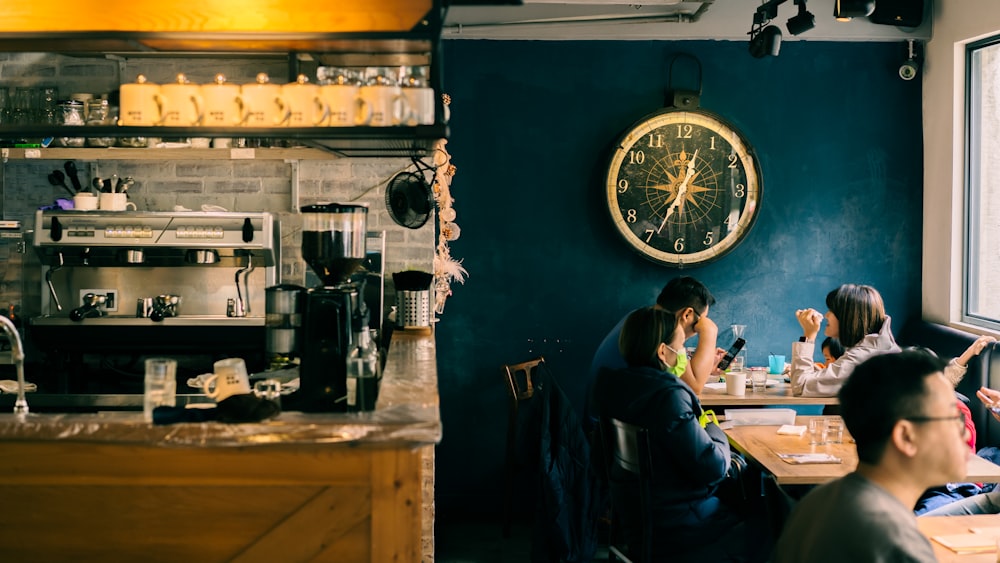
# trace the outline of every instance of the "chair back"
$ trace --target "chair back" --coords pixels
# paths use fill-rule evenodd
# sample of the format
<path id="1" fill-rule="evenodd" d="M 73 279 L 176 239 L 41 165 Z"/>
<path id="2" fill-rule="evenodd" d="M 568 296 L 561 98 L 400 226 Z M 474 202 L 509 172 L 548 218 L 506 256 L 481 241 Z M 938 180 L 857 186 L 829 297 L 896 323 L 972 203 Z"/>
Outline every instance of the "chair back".
<path id="1" fill-rule="evenodd" d="M 529 399 L 533 396 L 534 392 L 533 377 L 532 372 L 537 368 L 544 365 L 544 357 L 540 356 L 539 357 L 525 362 L 514 364 L 507 364 L 503 366 L 505 372 L 507 388 L 509 396 L 515 405 L 517 402 Z"/>
<path id="2" fill-rule="evenodd" d="M 619 558 L 627 562 L 651 562 L 652 528 L 652 515 L 650 501 L 650 486 L 653 476 L 648 430 L 613 418 L 601 417 L 600 426 L 606 468 L 609 478 L 615 466 L 619 467 L 635 477 L 637 485 L 637 499 L 616 499 L 616 489 L 621 494 L 622 489 L 617 489 L 612 485 L 612 530 L 609 551 Z M 633 520 L 638 522 L 640 529 L 638 534 L 626 534 L 626 537 L 638 538 L 639 545 L 630 545 L 626 548 L 618 542 L 623 534 L 614 532 L 622 527 L 622 515 L 618 513 L 618 507 L 638 504 L 639 512 Z"/>
<path id="3" fill-rule="evenodd" d="M 529 400 L 533 397 L 535 389 L 534 382 L 534 370 L 546 369 L 544 357 L 540 356 L 534 359 L 519 363 L 503 365 L 504 379 L 508 397 L 508 424 L 506 444 L 503 509 L 502 524 L 504 537 L 510 537 L 514 490 L 514 475 L 519 465 L 516 448 L 518 429 L 518 405 L 523 401 Z"/>

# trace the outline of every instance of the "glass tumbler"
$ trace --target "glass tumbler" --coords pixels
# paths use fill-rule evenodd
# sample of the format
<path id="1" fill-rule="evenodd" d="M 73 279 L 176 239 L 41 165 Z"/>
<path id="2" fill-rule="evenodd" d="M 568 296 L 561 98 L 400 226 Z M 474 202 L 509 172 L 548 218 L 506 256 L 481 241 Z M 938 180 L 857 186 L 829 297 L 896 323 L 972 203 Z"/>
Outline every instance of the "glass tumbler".
<path id="1" fill-rule="evenodd" d="M 176 360 L 168 358 L 150 358 L 145 361 L 145 367 L 143 413 L 145 422 L 153 422 L 153 410 L 159 406 L 176 406 Z"/>

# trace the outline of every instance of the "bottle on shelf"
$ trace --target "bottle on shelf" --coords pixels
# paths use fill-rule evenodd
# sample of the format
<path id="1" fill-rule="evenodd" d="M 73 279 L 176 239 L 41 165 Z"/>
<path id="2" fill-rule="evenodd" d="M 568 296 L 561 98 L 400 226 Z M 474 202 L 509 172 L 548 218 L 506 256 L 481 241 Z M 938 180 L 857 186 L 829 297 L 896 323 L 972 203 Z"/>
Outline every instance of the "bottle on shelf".
<path id="1" fill-rule="evenodd" d="M 381 364 L 377 347 L 371 337 L 369 330 L 361 330 L 358 334 L 358 346 L 352 350 L 347 359 L 347 410 L 353 412 L 362 412 L 374 410 L 380 376 Z"/>

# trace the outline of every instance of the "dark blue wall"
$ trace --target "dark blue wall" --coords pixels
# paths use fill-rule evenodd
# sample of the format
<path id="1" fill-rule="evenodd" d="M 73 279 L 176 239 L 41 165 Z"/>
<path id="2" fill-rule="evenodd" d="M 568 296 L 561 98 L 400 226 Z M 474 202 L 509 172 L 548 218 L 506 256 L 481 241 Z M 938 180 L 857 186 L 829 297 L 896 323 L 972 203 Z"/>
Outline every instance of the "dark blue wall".
<path id="1" fill-rule="evenodd" d="M 436 331 L 444 439 L 438 448 L 437 493 L 441 513 L 499 509 L 507 402 L 499 366 L 544 354 L 568 396 L 581 405 L 592 351 L 610 328 L 632 308 L 653 303 L 662 285 L 679 271 L 649 262 L 631 251 L 612 227 L 603 197 L 603 170 L 611 143 L 630 123 L 663 106 L 670 58 L 681 51 L 695 55 L 704 67 L 701 106 L 724 117 L 747 137 L 762 164 L 763 204 L 754 230 L 734 252 L 712 264 L 683 271 L 704 281 L 719 300 L 709 315 L 719 324 L 721 346 L 731 342 L 730 323 L 746 323 L 750 365 L 766 365 L 766 353 L 787 353 L 800 332 L 793 310 L 810 306 L 825 312 L 824 295 L 842 282 L 870 283 L 882 292 L 896 333 L 908 317 L 920 315 L 922 152 L 920 81 L 903 82 L 895 73 L 902 58 L 899 44 L 786 41 L 778 58 L 752 60 L 743 42 L 524 42 L 452 41 L 445 42 L 445 91 L 453 97 L 449 150 L 457 170 L 452 189 L 462 235 L 451 248 L 471 274 L 465 285 L 456 285 Z"/>

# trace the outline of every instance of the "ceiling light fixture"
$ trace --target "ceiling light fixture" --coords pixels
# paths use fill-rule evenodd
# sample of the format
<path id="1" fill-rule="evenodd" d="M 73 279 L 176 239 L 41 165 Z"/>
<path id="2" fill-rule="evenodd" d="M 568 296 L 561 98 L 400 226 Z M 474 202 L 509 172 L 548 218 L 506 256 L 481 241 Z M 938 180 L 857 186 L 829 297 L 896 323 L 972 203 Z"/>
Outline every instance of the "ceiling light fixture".
<path id="1" fill-rule="evenodd" d="M 793 35 L 798 35 L 815 27 L 815 16 L 806 10 L 806 0 L 794 0 L 795 4 L 798 5 L 798 13 L 787 21 L 786 26 L 789 32 Z"/>
<path id="2" fill-rule="evenodd" d="M 876 0 L 835 0 L 833 14 L 837 21 L 845 22 L 850 20 L 855 17 L 866 17 L 872 14 L 875 9 L 876 4 Z"/>
<path id="3" fill-rule="evenodd" d="M 747 33 L 750 35 L 749 52 L 754 58 L 762 58 L 768 56 L 775 56 L 779 54 L 782 35 L 780 29 L 773 25 L 769 25 L 771 21 L 777 17 L 777 6 L 786 0 L 769 0 L 755 10 L 751 30 Z"/>

